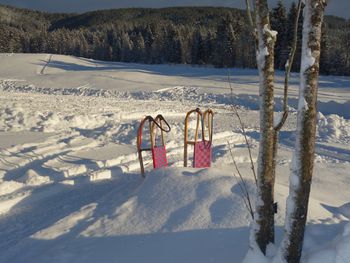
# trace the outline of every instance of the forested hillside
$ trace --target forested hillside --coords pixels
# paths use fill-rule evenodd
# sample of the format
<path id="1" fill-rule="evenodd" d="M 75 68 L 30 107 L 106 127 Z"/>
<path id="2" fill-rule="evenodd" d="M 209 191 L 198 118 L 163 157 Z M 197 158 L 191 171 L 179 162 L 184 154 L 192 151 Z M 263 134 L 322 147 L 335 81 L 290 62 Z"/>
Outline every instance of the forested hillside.
<path id="1" fill-rule="evenodd" d="M 51 14 L 6 6 L 0 6 L 0 52 L 48 53 L 72 55 L 110 61 L 115 61 L 149 63 L 181 63 L 185 64 L 214 65 L 218 67 L 255 67 L 255 53 L 254 42 L 249 29 L 245 11 L 236 9 L 208 7 L 193 7 L 154 9 L 123 9 L 98 11 L 81 14 Z M 350 75 L 350 21 L 335 17 L 326 17 L 324 28 L 321 73 L 326 74 Z M 296 6 L 284 7 L 281 3 L 272 11 L 272 27 L 279 32 L 276 47 L 276 68 L 283 69 L 286 62 L 293 33 L 293 25 L 296 15 Z M 296 57 L 296 62 L 293 70 L 298 70 L 300 63 L 300 50 Z M 299 47 L 301 44 L 301 31 L 299 37 Z"/>

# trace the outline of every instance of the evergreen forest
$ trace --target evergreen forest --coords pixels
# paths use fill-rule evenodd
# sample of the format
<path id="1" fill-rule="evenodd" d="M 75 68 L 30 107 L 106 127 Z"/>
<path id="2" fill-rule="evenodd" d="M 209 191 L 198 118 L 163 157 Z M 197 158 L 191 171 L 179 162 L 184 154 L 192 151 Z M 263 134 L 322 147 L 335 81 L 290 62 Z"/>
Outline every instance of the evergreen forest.
<path id="1" fill-rule="evenodd" d="M 54 14 L 0 5 L 0 53 L 48 53 L 70 55 L 101 60 L 158 64 L 168 63 L 202 65 L 212 65 L 216 67 L 228 67 L 251 68 L 256 68 L 255 45 L 245 10 L 219 7 L 183 7 L 156 9 L 146 9 L 142 8 L 103 10 L 79 14 Z M 350 75 L 350 21 L 342 18 L 331 16 L 326 16 L 323 27 L 321 65 L 321 74 L 344 75 Z M 286 7 L 280 1 L 277 6 L 271 10 L 271 27 L 278 32 L 277 41 L 275 47 L 275 65 L 276 69 L 284 70 L 290 49 L 293 36 L 297 9 L 296 4 Z M 298 71 L 300 66 L 300 54 L 302 29 L 302 21 L 299 21 L 298 44 L 293 71 Z"/>

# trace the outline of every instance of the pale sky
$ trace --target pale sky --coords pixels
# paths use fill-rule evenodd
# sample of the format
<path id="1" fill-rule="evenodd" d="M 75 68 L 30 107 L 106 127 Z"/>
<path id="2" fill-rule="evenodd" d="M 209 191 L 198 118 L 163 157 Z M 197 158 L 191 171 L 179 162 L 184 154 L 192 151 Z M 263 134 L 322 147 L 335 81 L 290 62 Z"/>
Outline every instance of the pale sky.
<path id="1" fill-rule="evenodd" d="M 226 6 L 231 7 L 244 8 L 245 0 L 0 0 L 0 4 L 6 4 L 14 6 L 46 11 L 53 12 L 83 12 L 101 9 L 119 8 L 138 7 L 150 7 L 154 8 L 174 6 Z M 350 0 L 330 0 L 325 13 L 338 16 L 350 19 Z M 282 0 L 288 8 L 293 0 Z M 278 0 L 269 0 L 271 8 L 275 5 Z"/>

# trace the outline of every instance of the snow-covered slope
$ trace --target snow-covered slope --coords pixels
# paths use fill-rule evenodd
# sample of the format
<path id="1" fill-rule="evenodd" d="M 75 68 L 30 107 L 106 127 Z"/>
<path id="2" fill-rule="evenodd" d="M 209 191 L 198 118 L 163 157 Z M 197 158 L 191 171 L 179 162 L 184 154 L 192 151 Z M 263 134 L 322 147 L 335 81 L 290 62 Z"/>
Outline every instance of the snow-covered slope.
<path id="1" fill-rule="evenodd" d="M 237 120 L 229 107 L 232 101 L 237 104 L 241 116 L 245 123 L 255 160 L 257 155 L 258 125 L 257 71 L 232 69 L 233 98 L 227 83 L 227 70 L 169 65 L 146 65 L 102 62 L 66 56 L 39 54 L 0 54 L 2 61 L 0 71 L 0 262 L 217 262 L 242 262 L 248 247 L 248 231 L 250 219 L 242 200 L 227 142 L 233 146 L 233 154 L 253 196 L 254 188 L 246 146 Z M 318 260 L 326 250 L 341 262 L 348 262 L 346 255 L 349 244 L 348 223 L 350 214 L 349 206 L 350 132 L 350 78 L 321 77 L 319 104 L 317 153 L 305 244 L 305 259 L 309 262 L 332 262 Z M 214 126 L 213 168 L 201 170 L 183 167 L 183 123 L 186 112 L 198 106 L 213 109 L 215 113 Z M 136 134 L 140 119 L 145 115 L 162 113 L 172 127 L 171 133 L 166 134 L 169 168 L 152 172 L 150 155 L 145 158 L 147 172 L 145 180 L 140 175 L 136 149 Z M 291 112 L 281 137 L 277 171 L 276 198 L 279 204 L 277 217 L 277 242 L 281 240 L 285 209 L 285 200 L 288 193 L 288 179 L 296 118 L 293 106 L 295 102 L 297 75 L 292 78 Z M 280 84 L 276 93 L 281 95 Z"/>
<path id="2" fill-rule="evenodd" d="M 242 69 L 221 69 L 185 66 L 181 65 L 149 65 L 125 63 L 117 63 L 98 61 L 61 55 L 39 54 L 0 54 L 2 63 L 0 65 L 0 89 L 9 91 L 32 92 L 37 92 L 49 94 L 64 94 L 97 96 L 121 98 L 173 100 L 194 100 L 201 102 L 231 103 L 232 99 L 227 81 L 229 73 L 233 84 L 234 102 L 255 110 L 258 109 L 258 74 L 256 70 Z M 321 77 L 318 108 L 325 114 L 336 114 L 350 118 L 350 114 L 346 110 L 350 105 L 350 77 Z M 298 74 L 292 74 L 290 92 L 290 105 L 296 108 L 298 91 Z M 276 93 L 280 98 L 283 94 L 283 72 L 277 72 L 276 81 Z M 281 98 L 276 100 L 277 108 L 281 108 Z"/>

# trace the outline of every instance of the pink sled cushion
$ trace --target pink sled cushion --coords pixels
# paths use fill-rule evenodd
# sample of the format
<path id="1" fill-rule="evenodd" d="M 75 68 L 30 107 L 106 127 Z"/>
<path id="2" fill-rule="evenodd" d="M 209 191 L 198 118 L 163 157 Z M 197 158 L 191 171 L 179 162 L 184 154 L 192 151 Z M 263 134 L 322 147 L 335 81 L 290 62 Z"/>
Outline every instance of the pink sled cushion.
<path id="1" fill-rule="evenodd" d="M 157 146 L 153 148 L 152 147 L 152 151 L 153 165 L 154 169 L 158 169 L 159 168 L 168 166 L 168 164 L 166 154 L 166 150 L 165 146 Z"/>
<path id="2" fill-rule="evenodd" d="M 196 142 L 194 148 L 194 156 L 193 167 L 196 168 L 207 168 L 211 166 L 211 162 L 212 150 L 211 143 L 208 141 L 198 141 L 200 142 Z"/>

